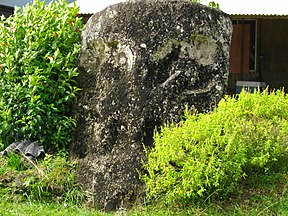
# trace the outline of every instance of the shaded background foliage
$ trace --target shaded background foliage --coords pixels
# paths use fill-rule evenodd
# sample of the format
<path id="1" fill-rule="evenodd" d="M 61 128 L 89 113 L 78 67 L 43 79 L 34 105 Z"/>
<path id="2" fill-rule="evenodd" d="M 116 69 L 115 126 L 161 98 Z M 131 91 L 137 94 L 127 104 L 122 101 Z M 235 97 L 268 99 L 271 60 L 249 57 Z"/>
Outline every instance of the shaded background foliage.
<path id="1" fill-rule="evenodd" d="M 65 148 L 70 140 L 70 131 L 75 127 L 75 120 L 69 116 L 69 105 L 75 97 L 78 90 L 74 77 L 78 75 L 76 65 L 76 60 L 79 49 L 80 33 L 83 27 L 81 20 L 78 16 L 78 10 L 77 6 L 71 7 L 63 0 L 56 1 L 46 5 L 39 0 L 35 0 L 31 5 L 27 5 L 22 8 L 16 8 L 14 15 L 6 19 L 3 15 L 1 18 L 0 25 L 0 100 L 0 149 L 17 140 L 27 139 L 32 140 L 38 140 L 48 149 L 59 150 Z"/>

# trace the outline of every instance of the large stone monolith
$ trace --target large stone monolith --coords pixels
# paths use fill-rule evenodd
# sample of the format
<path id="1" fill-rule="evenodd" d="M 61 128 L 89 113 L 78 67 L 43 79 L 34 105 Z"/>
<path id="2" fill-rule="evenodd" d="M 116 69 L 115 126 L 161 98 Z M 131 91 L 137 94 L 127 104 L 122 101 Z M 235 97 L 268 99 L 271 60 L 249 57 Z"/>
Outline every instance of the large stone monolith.
<path id="1" fill-rule="evenodd" d="M 89 19 L 82 36 L 82 47 L 79 59 L 79 72 L 78 83 L 82 89 L 73 109 L 73 113 L 78 122 L 71 148 L 71 158 L 79 158 L 78 179 L 84 188 L 89 202 L 102 209 L 109 210 L 125 207 L 136 199 L 143 196 L 143 185 L 139 179 L 138 171 L 142 172 L 141 163 L 146 158 L 142 146 L 153 147 L 153 130 L 168 121 L 178 121 L 185 105 L 196 107 L 201 112 L 209 111 L 218 102 L 225 92 L 228 75 L 229 48 L 232 31 L 232 24 L 228 15 L 218 10 L 183 0 L 164 1 L 156 0 L 140 0 L 131 2 L 113 5 L 94 15 Z"/>

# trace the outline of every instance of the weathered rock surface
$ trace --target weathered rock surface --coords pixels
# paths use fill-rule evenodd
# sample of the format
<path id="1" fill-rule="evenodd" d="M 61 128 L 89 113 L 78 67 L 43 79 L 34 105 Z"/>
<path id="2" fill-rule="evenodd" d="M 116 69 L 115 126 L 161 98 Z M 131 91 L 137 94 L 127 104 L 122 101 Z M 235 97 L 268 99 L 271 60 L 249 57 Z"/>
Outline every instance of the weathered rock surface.
<path id="1" fill-rule="evenodd" d="M 181 111 L 185 105 L 194 106 L 202 112 L 210 110 L 219 100 L 225 92 L 228 75 L 228 68 L 229 48 L 232 31 L 232 24 L 229 16 L 212 8 L 182 0 L 165 1 L 148 0 L 123 3 L 111 6 L 92 16 L 86 26 L 82 37 L 82 48 L 79 59 L 79 67 L 80 73 L 78 82 L 82 90 L 73 109 L 73 113 L 78 122 L 74 140 L 71 145 L 71 156 L 80 158 L 78 178 L 86 191 L 90 202 L 94 205 L 109 210 L 124 207 L 137 198 L 142 196 L 143 186 L 139 179 L 138 173 L 141 169 L 141 161 L 145 159 L 143 146 L 152 146 L 152 140 L 153 130 L 168 121 L 178 121 Z"/>

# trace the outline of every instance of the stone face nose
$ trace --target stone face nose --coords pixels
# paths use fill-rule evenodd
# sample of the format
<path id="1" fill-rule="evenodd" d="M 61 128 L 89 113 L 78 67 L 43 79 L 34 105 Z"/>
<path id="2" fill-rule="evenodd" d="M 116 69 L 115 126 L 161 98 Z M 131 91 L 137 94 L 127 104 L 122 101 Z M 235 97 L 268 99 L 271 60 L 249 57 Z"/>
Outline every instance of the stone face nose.
<path id="1" fill-rule="evenodd" d="M 221 98 L 225 92 L 228 75 L 229 49 L 232 32 L 232 23 L 229 16 L 220 11 L 201 5 L 182 0 L 168 1 L 147 0 L 116 4 L 109 7 L 91 17 L 88 22 L 83 33 L 78 65 L 80 73 L 77 80 L 82 90 L 73 107 L 73 114 L 78 123 L 70 149 L 71 157 L 79 158 L 79 164 L 78 179 L 87 193 L 87 198 L 90 203 L 102 209 L 111 210 L 129 206 L 136 199 L 144 196 L 145 192 L 138 173 L 142 171 L 141 164 L 145 159 L 144 146 L 153 147 L 153 131 L 165 123 L 180 120 L 185 105 L 197 108 L 201 113 L 211 110 Z"/>

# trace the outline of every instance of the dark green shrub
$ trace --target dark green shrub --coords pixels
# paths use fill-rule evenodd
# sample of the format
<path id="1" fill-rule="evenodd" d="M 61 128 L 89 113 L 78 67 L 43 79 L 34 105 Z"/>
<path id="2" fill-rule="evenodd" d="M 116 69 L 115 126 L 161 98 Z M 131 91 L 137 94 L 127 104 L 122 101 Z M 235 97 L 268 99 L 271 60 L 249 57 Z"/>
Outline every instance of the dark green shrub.
<path id="1" fill-rule="evenodd" d="M 224 197 L 232 192 L 237 191 L 237 184 L 246 179 L 252 179 L 261 174 L 265 175 L 269 172 L 279 172 L 288 166 L 287 144 L 288 140 L 288 97 L 280 90 L 269 94 L 267 90 L 262 93 L 257 92 L 253 94 L 242 92 L 237 99 L 228 96 L 220 101 L 219 105 L 213 112 L 206 114 L 189 114 L 186 109 L 185 120 L 177 124 L 173 124 L 161 128 L 161 132 L 156 132 L 154 136 L 155 147 L 147 153 L 148 161 L 145 167 L 148 173 L 142 177 L 147 185 L 148 198 L 153 199 L 160 198 L 169 203 L 182 203 L 202 201 L 213 195 L 218 194 L 218 197 Z"/>
<path id="2" fill-rule="evenodd" d="M 69 6 L 64 0 L 55 1 L 47 5 L 38 0 L 35 0 L 32 5 L 28 5 L 22 8 L 16 8 L 14 15 L 6 18 L 2 16 L 0 22 L 0 74 L 1 78 L 0 83 L 0 147 L 4 147 L 16 140 L 28 139 L 31 140 L 38 140 L 48 148 L 56 150 L 64 148 L 70 140 L 70 131 L 75 125 L 75 120 L 68 116 L 69 105 L 73 100 L 78 89 L 73 78 L 78 75 L 75 61 L 80 48 L 79 41 L 82 24 L 81 19 L 77 17 L 78 8 Z"/>

